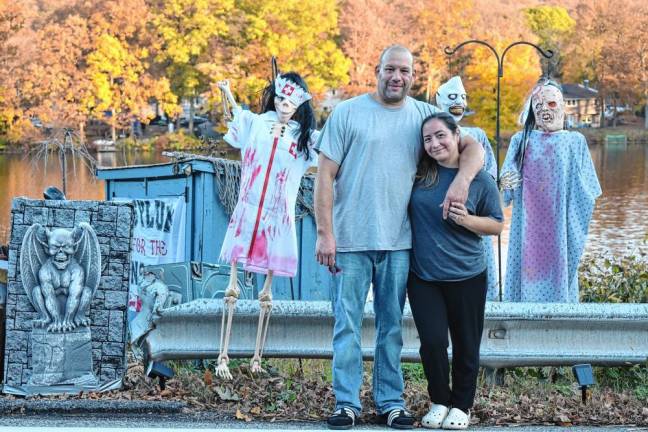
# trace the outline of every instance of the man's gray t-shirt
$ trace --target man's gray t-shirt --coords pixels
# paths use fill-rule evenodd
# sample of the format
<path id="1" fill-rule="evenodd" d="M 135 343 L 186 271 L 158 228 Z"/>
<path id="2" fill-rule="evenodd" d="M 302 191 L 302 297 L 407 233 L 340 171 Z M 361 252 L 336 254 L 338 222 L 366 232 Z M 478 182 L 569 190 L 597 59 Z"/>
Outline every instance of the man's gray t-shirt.
<path id="1" fill-rule="evenodd" d="M 439 109 L 434 106 L 408 97 L 403 105 L 397 108 L 388 108 L 374 100 L 368 93 L 339 103 L 328 119 L 314 149 L 340 165 L 334 185 L 333 227 L 338 252 L 378 250 L 397 250 L 410 249 L 412 244 L 410 223 L 407 209 L 422 148 L 420 129 L 422 120 Z"/>
<path id="2" fill-rule="evenodd" d="M 443 219 L 440 205 L 444 199 L 448 188 L 459 170 L 438 166 L 438 182 L 431 187 L 425 188 L 416 184 L 412 193 L 409 207 L 412 224 L 413 244 L 411 259 L 411 269 L 419 278 L 429 281 L 461 281 L 476 276 L 485 270 L 487 265 L 481 236 L 455 223 L 449 218 Z M 476 176 L 470 185 L 467 200 L 465 204 L 469 214 L 493 218 L 499 222 L 503 221 L 503 216 L 499 192 L 495 180 L 483 169 Z"/>

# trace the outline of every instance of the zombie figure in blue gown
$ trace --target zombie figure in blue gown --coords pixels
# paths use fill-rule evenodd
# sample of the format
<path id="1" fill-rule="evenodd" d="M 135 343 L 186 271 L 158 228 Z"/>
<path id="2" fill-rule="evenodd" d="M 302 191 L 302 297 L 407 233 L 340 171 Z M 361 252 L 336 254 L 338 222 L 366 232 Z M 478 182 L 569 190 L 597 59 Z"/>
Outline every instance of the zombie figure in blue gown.
<path id="1" fill-rule="evenodd" d="M 463 117 L 467 106 L 467 95 L 461 80 L 460 76 L 455 76 L 440 86 L 437 92 L 436 97 L 437 106 L 452 115 L 458 124 Z M 482 241 L 485 252 L 485 256 L 487 263 L 487 300 L 499 300 L 498 274 L 493 245 L 494 236 L 484 236 Z M 466 133 L 471 136 L 483 146 L 485 152 L 484 159 L 484 170 L 490 174 L 495 180 L 497 176 L 497 169 L 496 160 L 490 143 L 485 132 L 481 128 L 461 126 L 462 133 Z"/>
<path id="2" fill-rule="evenodd" d="M 527 106 L 522 115 L 523 130 L 513 136 L 503 165 L 500 186 L 503 191 L 505 205 L 513 204 L 505 282 L 504 300 L 519 302 L 549 302 L 576 303 L 579 299 L 578 276 L 578 265 L 583 252 L 596 198 L 602 193 L 585 137 L 581 133 L 563 130 L 564 112 L 564 102 L 560 86 L 552 81 L 545 80 L 534 87 Z"/>

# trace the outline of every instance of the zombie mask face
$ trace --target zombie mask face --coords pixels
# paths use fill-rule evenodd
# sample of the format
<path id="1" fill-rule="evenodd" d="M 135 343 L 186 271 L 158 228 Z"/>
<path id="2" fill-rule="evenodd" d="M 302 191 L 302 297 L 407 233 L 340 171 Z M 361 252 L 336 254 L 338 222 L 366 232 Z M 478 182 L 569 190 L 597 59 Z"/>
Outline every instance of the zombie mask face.
<path id="1" fill-rule="evenodd" d="M 467 96 L 460 77 L 459 76 L 455 76 L 439 87 L 436 97 L 437 105 L 444 111 L 452 115 L 458 123 L 464 115 L 467 105 Z"/>
<path id="2" fill-rule="evenodd" d="M 533 111 L 538 128 L 543 131 L 548 132 L 558 131 L 563 129 L 564 119 L 564 103 L 562 93 L 560 89 L 553 85 L 539 85 L 533 91 L 531 101 Z"/>
<path id="3" fill-rule="evenodd" d="M 48 237 L 47 248 L 48 254 L 52 257 L 52 261 L 56 268 L 60 270 L 64 270 L 69 266 L 70 258 L 76 251 L 77 245 L 72 232 L 64 229 L 55 229 L 55 230 L 47 232 L 47 239 Z"/>

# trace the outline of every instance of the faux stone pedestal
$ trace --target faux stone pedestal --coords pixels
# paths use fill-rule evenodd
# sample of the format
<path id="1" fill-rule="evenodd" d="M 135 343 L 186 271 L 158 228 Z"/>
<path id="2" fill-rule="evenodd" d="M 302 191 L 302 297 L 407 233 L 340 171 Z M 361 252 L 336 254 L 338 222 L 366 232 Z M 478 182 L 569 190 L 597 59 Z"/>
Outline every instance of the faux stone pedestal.
<path id="1" fill-rule="evenodd" d="M 34 328 L 31 337 L 32 359 L 32 374 L 28 384 L 34 386 L 47 386 L 64 384 L 82 386 L 96 386 L 99 382 L 93 372 L 92 355 L 92 342 L 90 329 L 86 327 L 81 327 L 71 331 L 59 333 L 49 332 L 44 329 Z"/>

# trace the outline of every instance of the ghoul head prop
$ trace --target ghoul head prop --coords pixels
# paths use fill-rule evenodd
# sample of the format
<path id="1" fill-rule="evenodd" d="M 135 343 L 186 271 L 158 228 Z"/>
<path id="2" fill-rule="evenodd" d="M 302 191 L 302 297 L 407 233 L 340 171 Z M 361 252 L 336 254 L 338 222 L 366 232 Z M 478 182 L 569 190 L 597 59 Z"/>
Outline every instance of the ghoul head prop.
<path id="1" fill-rule="evenodd" d="M 294 82 L 279 75 L 275 80 L 275 101 L 274 99 L 275 110 L 279 118 L 282 123 L 287 122 L 294 114 L 299 106 L 313 97 L 303 88 Z"/>
<path id="2" fill-rule="evenodd" d="M 467 96 L 461 79 L 459 76 L 455 76 L 440 86 L 436 95 L 436 100 L 437 104 L 443 111 L 447 112 L 453 116 L 456 122 L 460 121 L 464 115 L 467 105 Z"/>
<path id="3" fill-rule="evenodd" d="M 530 136 L 533 130 L 538 129 L 544 132 L 549 132 L 558 131 L 563 129 L 564 112 L 564 103 L 561 89 L 559 84 L 555 81 L 543 77 L 533 88 L 530 95 L 527 98 L 523 108 L 518 118 L 518 123 L 523 126 L 523 131 L 522 140 L 519 151 L 516 157 L 516 161 L 520 172 L 522 171 L 527 144 Z"/>
<path id="4" fill-rule="evenodd" d="M 548 83 L 537 85 L 534 89 L 531 96 L 531 104 L 537 127 L 541 130 L 547 132 L 553 132 L 563 129 L 564 119 L 564 102 L 562 92 L 558 86 Z"/>

